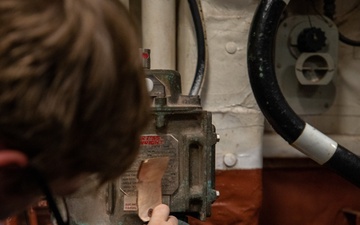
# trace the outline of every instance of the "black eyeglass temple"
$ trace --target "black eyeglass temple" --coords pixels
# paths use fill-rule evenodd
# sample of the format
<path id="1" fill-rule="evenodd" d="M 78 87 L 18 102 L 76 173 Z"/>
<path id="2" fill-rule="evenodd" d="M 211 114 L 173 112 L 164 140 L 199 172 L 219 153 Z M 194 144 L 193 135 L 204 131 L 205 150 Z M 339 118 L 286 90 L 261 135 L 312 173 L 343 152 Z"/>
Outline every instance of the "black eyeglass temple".
<path id="1" fill-rule="evenodd" d="M 69 225 L 69 220 L 68 216 L 69 214 L 67 205 L 65 200 L 63 197 L 63 201 L 65 208 L 67 220 L 65 221 L 64 221 L 58 208 L 54 198 L 45 180 L 38 170 L 32 167 L 30 167 L 30 169 L 35 177 L 42 191 L 45 196 L 49 206 L 49 208 L 53 214 L 54 217 L 58 225 Z"/>

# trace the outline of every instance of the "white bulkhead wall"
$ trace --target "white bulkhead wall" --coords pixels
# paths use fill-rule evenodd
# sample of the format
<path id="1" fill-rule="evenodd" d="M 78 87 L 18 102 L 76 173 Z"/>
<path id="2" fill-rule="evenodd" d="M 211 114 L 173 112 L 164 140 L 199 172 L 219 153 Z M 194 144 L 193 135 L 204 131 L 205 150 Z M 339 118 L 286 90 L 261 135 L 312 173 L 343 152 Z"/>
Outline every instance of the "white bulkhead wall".
<path id="1" fill-rule="evenodd" d="M 255 0 L 240 1 L 236 0 L 201 0 L 205 20 L 209 58 L 205 84 L 201 93 L 203 109 L 213 112 L 213 122 L 221 139 L 216 146 L 216 161 L 217 169 L 254 169 L 262 167 L 262 157 L 305 157 L 302 153 L 295 150 L 278 135 L 270 132 L 263 136 L 264 124 L 264 119 L 254 99 L 248 79 L 246 54 L 248 34 L 252 18 L 259 1 Z M 143 47 L 152 49 L 152 69 L 175 69 L 179 71 L 182 77 L 183 94 L 188 94 L 194 76 L 197 58 L 197 46 L 193 23 L 187 0 L 142 0 L 142 17 Z M 360 143 L 358 119 L 360 115 L 359 106 L 360 80 L 359 47 L 353 47 L 340 44 L 339 49 L 338 75 L 336 79 L 341 81 L 337 88 L 335 104 L 323 115 L 301 115 L 308 122 L 351 150 L 356 150 L 356 146 Z M 339 29 L 348 36 L 356 40 L 360 40 L 360 29 L 354 29 L 360 15 L 356 1 L 346 0 L 347 4 L 337 4 L 337 17 L 340 22 Z"/>
<path id="2" fill-rule="evenodd" d="M 216 169 L 256 169 L 262 167 L 262 157 L 263 117 L 257 106 L 248 81 L 246 53 L 248 33 L 253 14 L 259 1 L 211 0 L 201 1 L 204 14 L 207 34 L 209 59 L 206 80 L 201 93 L 203 109 L 213 112 L 213 122 L 221 139 L 216 146 Z M 182 76 L 183 94 L 188 94 L 195 72 L 197 57 L 197 46 L 193 23 L 187 0 L 180 0 L 178 9 L 175 0 L 142 0 L 142 18 L 141 22 L 143 35 L 143 48 L 151 48 L 151 69 L 177 69 Z"/>
<path id="3" fill-rule="evenodd" d="M 212 112 L 213 122 L 220 137 L 220 141 L 216 146 L 216 169 L 257 169 L 262 167 L 262 143 L 264 119 L 254 99 L 248 79 L 246 54 L 248 34 L 254 11 L 259 1 L 217 0 L 201 0 L 204 15 L 209 57 L 206 79 L 201 93 L 203 109 Z M 187 0 L 180 0 L 178 28 L 178 70 L 182 76 L 184 94 L 188 93 L 193 80 L 197 58 L 197 46 L 192 19 Z"/>

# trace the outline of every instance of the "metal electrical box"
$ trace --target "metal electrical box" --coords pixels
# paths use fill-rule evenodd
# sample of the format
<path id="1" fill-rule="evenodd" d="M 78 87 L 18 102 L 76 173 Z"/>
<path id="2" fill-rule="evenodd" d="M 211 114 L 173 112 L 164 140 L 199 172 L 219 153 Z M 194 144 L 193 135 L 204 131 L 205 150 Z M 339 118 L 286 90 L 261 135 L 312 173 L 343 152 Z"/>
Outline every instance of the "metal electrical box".
<path id="1" fill-rule="evenodd" d="M 181 94 L 181 82 L 179 73 L 171 70 L 154 70 L 146 69 L 146 77 L 153 110 L 152 119 L 141 138 L 140 154 L 129 170 L 119 179 L 109 184 L 95 196 L 80 194 L 68 199 L 71 218 L 71 224 L 86 224 L 91 225 L 114 224 L 143 224 L 137 216 L 137 191 L 136 187 L 137 179 L 137 172 L 141 161 L 150 158 L 166 156 L 170 158 L 169 165 L 162 180 L 163 203 L 169 205 L 172 213 L 179 217 L 190 215 L 204 221 L 210 214 L 211 203 L 215 201 L 217 194 L 214 188 L 215 184 L 215 144 L 219 140 L 212 122 L 212 114 L 201 109 L 199 96 L 185 96 Z"/>

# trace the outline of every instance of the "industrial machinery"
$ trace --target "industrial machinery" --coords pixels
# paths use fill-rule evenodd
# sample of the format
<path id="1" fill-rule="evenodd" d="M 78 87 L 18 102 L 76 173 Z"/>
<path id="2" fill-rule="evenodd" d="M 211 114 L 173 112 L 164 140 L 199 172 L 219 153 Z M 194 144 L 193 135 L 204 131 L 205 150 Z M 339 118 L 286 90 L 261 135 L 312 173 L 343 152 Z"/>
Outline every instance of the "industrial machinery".
<path id="1" fill-rule="evenodd" d="M 137 215 L 137 174 L 141 161 L 149 158 L 162 157 L 169 157 L 169 163 L 162 180 L 162 199 L 164 203 L 170 206 L 171 213 L 184 222 L 189 215 L 204 221 L 210 214 L 211 203 L 215 201 L 218 194 L 214 188 L 215 166 L 215 145 L 219 138 L 215 132 L 215 128 L 212 124 L 211 113 L 202 110 L 199 96 L 185 96 L 181 94 L 181 82 L 179 73 L 171 70 L 149 70 L 149 51 L 143 51 L 143 56 L 146 67 L 146 78 L 153 111 L 151 121 L 141 138 L 140 154 L 129 170 L 119 179 L 103 188 L 96 196 L 88 195 L 86 190 L 68 199 L 67 203 L 69 207 L 71 224 L 87 224 L 91 225 L 110 224 L 144 224 Z"/>
<path id="2" fill-rule="evenodd" d="M 331 169 L 360 188 L 360 158 L 355 154 L 351 152 L 341 145 L 316 129 L 299 117 L 289 105 L 282 93 L 277 80 L 273 55 L 276 33 L 282 12 L 290 1 L 276 0 L 261 1 L 254 16 L 249 35 L 248 52 L 248 68 L 250 81 L 254 95 L 262 112 L 277 133 L 291 145 L 312 159 L 319 164 Z M 302 80 L 301 81 L 307 85 L 313 81 L 321 80 L 318 75 L 315 80 L 312 78 L 306 79 L 313 76 L 305 76 L 310 71 L 303 66 L 299 66 L 301 72 L 300 77 L 304 76 Z M 313 55 L 306 54 L 307 59 L 301 60 L 302 64 L 306 64 L 305 61 L 314 56 L 321 59 L 326 62 L 324 54 L 317 53 Z M 316 32 L 311 31 L 310 37 L 317 37 L 316 40 L 321 40 L 322 33 L 320 29 L 315 28 Z M 328 84 L 332 77 L 328 75 L 331 69 L 329 65 L 320 68 L 321 70 L 326 69 L 325 77 L 329 77 L 324 85 Z M 306 47 L 301 49 L 307 52 L 321 49 L 325 45 L 321 44 L 319 49 L 313 49 Z M 319 74 L 319 67 L 309 69 L 312 74 Z M 331 57 L 327 57 L 329 63 Z M 307 31 L 302 28 L 302 32 Z M 313 63 L 314 59 L 309 62 Z"/>
<path id="3" fill-rule="evenodd" d="M 325 112 L 334 102 L 336 90 L 336 83 L 334 82 L 338 63 L 338 30 L 336 25 L 328 18 L 311 15 L 306 16 L 292 16 L 283 20 L 279 25 L 276 37 L 276 48 L 274 62 L 277 79 L 284 96 L 291 107 L 299 114 L 317 114 Z"/>

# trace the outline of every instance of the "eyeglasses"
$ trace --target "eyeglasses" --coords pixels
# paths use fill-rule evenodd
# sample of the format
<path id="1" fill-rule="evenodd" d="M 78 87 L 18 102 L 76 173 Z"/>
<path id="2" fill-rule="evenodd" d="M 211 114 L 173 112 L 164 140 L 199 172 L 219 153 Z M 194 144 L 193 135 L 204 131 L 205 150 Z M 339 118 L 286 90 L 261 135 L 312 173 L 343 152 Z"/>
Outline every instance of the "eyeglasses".
<path id="1" fill-rule="evenodd" d="M 47 200 L 49 208 L 53 215 L 57 223 L 57 225 L 69 225 L 69 215 L 68 208 L 66 202 L 64 198 L 62 198 L 64 207 L 65 209 L 66 217 L 66 221 L 64 221 L 62 217 L 59 209 L 48 185 L 48 184 L 42 175 L 37 169 L 33 167 L 29 167 L 29 169 L 40 187 Z"/>

